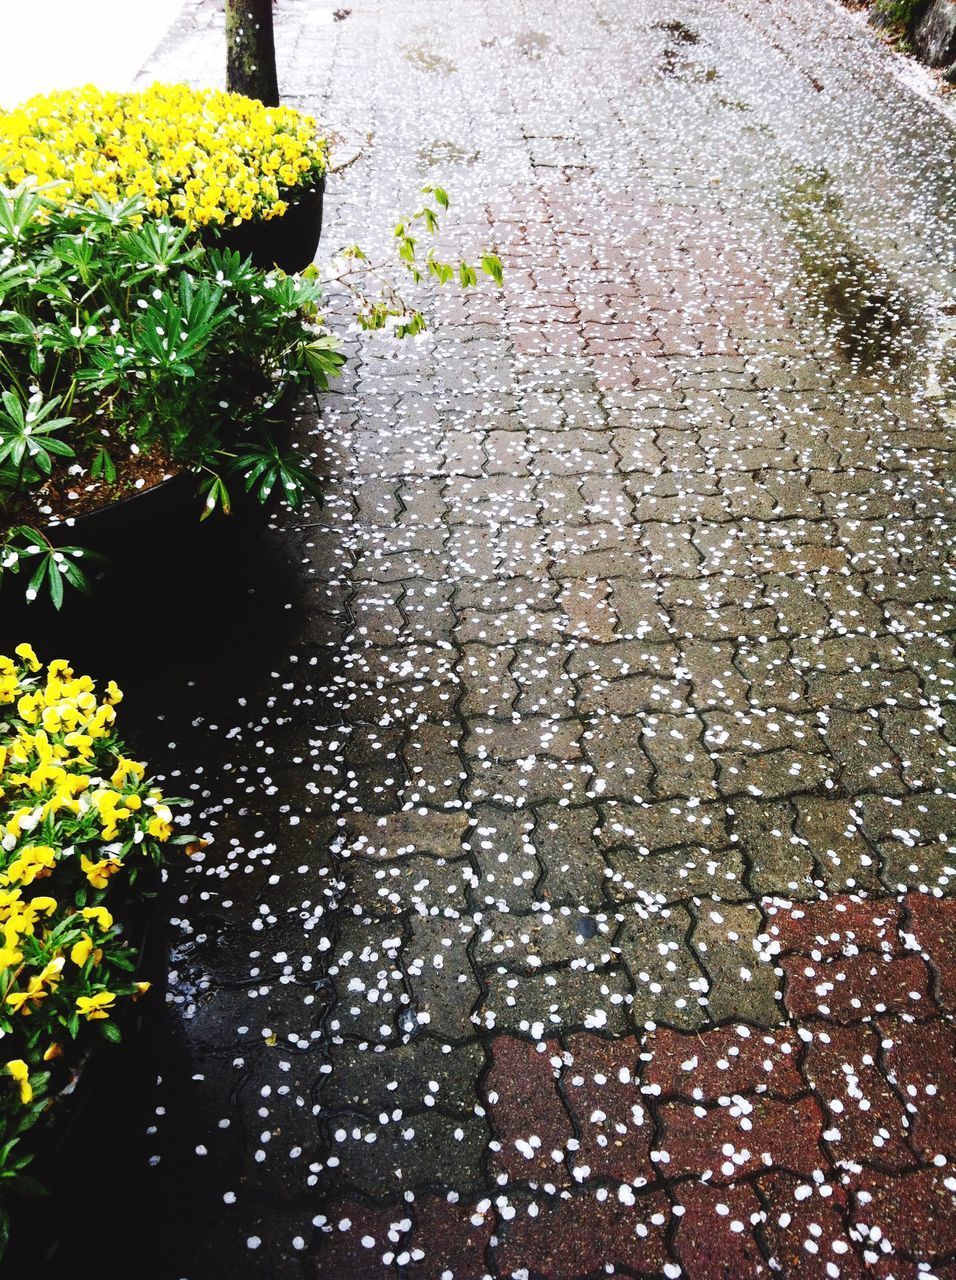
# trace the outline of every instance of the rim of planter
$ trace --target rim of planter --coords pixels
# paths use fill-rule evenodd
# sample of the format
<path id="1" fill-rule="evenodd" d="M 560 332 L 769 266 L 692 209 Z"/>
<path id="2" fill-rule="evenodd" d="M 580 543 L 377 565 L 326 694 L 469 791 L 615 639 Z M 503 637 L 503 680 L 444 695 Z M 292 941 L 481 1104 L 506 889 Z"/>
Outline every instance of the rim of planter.
<path id="1" fill-rule="evenodd" d="M 326 179 L 324 174 L 306 187 L 279 194 L 289 203 L 285 213 L 268 219 L 248 219 L 233 227 L 217 227 L 207 230 L 202 237 L 206 246 L 229 248 L 251 258 L 256 267 L 266 271 L 276 266 L 289 273 L 305 270 L 313 261 L 321 236 Z"/>
<path id="2" fill-rule="evenodd" d="M 72 515 L 67 514 L 54 518 L 47 518 L 42 525 L 43 531 L 55 546 L 70 545 L 75 534 L 99 522 L 107 523 L 114 517 L 121 516 L 135 507 L 157 497 L 160 493 L 169 494 L 174 488 L 189 491 L 191 500 L 195 503 L 196 521 L 198 525 L 203 508 L 195 490 L 198 473 L 187 464 L 170 461 L 166 466 L 175 468 L 153 483 Z M 299 383 L 290 382 L 280 386 L 271 404 L 263 410 L 274 429 L 272 433 L 282 444 L 287 444 L 291 431 L 291 416 L 299 389 Z M 243 507 L 247 498 L 258 506 L 262 506 L 242 485 L 233 488 L 233 507 L 237 509 Z"/>

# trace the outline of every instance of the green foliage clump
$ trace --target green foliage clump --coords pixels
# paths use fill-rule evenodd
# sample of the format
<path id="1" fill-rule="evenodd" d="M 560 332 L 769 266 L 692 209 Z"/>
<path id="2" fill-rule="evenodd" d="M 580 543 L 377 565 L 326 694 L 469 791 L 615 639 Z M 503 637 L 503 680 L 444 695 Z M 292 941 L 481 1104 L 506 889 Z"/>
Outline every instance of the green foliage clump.
<path id="1" fill-rule="evenodd" d="M 275 488 L 295 507 L 314 484 L 310 471 L 292 455 L 280 452 L 268 427 L 268 411 L 288 384 L 309 378 L 326 387 L 343 360 L 317 315 L 321 293 L 313 271 L 296 276 L 258 270 L 234 251 L 205 248 L 188 230 L 165 219 L 146 218 L 141 200 L 61 207 L 30 185 L 0 193 L 0 575 L 28 564 L 37 581 L 61 597 L 62 577 L 78 586 L 83 578 L 69 548 L 45 555 L 38 510 L 63 489 L 100 485 L 106 500 L 129 459 L 153 456 L 159 466 L 197 471 L 207 511 L 229 505 L 229 484 L 240 483 L 265 500 Z"/>
<path id="2" fill-rule="evenodd" d="M 902 33 L 911 34 L 927 6 L 928 0 L 874 0 L 873 9 L 878 19 L 886 26 L 898 29 Z"/>

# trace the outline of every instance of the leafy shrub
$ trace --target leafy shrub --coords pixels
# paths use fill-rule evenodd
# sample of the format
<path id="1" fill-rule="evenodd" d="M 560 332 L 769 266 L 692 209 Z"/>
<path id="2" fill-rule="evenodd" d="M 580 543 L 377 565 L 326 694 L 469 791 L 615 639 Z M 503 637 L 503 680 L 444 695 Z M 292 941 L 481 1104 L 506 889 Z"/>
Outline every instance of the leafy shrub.
<path id="1" fill-rule="evenodd" d="M 327 169 L 327 142 L 314 120 L 288 107 L 268 108 L 244 95 L 156 83 L 141 92 L 104 92 L 92 86 L 34 98 L 12 111 L 0 112 L 0 173 L 9 186 L 30 179 L 45 187 L 45 193 L 61 203 L 117 203 L 139 196 L 150 214 L 171 217 L 193 229 L 254 219 L 265 220 L 283 213 L 296 192 L 314 185 Z"/>
<path id="2" fill-rule="evenodd" d="M 26 565 L 60 597 L 63 577 L 79 583 L 81 572 L 69 548 L 54 558 L 37 529 L 44 508 L 62 517 L 115 497 L 149 458 L 160 471 L 188 467 L 199 471 L 208 508 L 229 505 L 229 484 L 238 480 L 264 499 L 277 487 L 295 506 L 313 483 L 307 470 L 277 447 L 266 419 L 284 387 L 310 377 L 324 387 L 343 361 L 318 321 L 320 290 L 313 277 L 260 272 L 235 252 L 205 248 L 184 228 L 165 219 L 145 220 L 139 198 L 114 207 L 95 197 L 92 208 L 61 207 L 30 186 L 0 196 L 0 573 Z"/>
<path id="3" fill-rule="evenodd" d="M 148 779 L 143 763 L 128 758 L 115 730 L 116 706 L 123 696 L 112 681 L 99 696 L 90 677 L 76 676 L 66 661 L 56 659 L 43 668 L 31 646 L 22 643 L 11 657 L 0 655 L 0 1068 L 0 1191 L 30 1188 L 26 1169 L 33 1155 L 22 1139 L 43 1116 L 96 1034 L 114 1042 L 121 1037 L 112 1017 L 126 999 L 138 997 L 149 985 L 135 980 L 135 949 L 115 919 L 138 889 L 144 870 L 162 860 L 161 845 L 188 839 L 172 837 L 172 805 Z M 5 1222 L 0 1204 L 0 1245 Z"/>

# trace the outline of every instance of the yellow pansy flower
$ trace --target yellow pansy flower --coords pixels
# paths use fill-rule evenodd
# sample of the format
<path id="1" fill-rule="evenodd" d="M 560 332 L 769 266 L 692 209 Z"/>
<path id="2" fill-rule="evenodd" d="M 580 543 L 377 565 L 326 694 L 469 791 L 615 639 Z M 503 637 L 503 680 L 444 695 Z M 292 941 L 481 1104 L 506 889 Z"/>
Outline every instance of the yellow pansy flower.
<path id="1" fill-rule="evenodd" d="M 86 919 L 94 921 L 102 932 L 107 932 L 112 928 L 113 922 L 113 916 L 105 907 L 99 906 L 83 908 L 80 914 Z"/>
<path id="2" fill-rule="evenodd" d="M 14 1059 L 6 1062 L 6 1070 L 19 1086 L 21 1102 L 25 1105 L 33 1100 L 33 1090 L 29 1080 L 29 1069 L 27 1063 L 21 1059 Z"/>
<path id="3" fill-rule="evenodd" d="M 268 108 L 242 95 L 157 83 L 139 92 L 116 94 L 89 87 L 38 97 L 0 116 L 0 169 L 13 184 L 30 175 L 51 198 L 89 203 L 98 195 L 113 201 L 131 195 L 145 196 L 154 214 L 172 213 L 192 228 L 255 216 L 264 220 L 283 212 L 277 180 L 290 189 L 316 182 L 327 166 L 327 143 L 313 120 L 287 107 Z"/>
<path id="4" fill-rule="evenodd" d="M 107 1018 L 116 998 L 115 994 L 108 991 L 102 991 L 90 997 L 78 997 L 76 1003 L 77 1011 L 89 1021 Z"/>
<path id="5" fill-rule="evenodd" d="M 141 781 L 145 775 L 145 767 L 143 763 L 120 756 L 115 770 L 111 777 L 111 782 L 114 787 L 123 787 L 128 779 L 132 777 L 137 781 Z"/>
<path id="6" fill-rule="evenodd" d="M 39 976 L 39 981 L 54 989 L 61 979 L 62 970 L 65 964 L 65 960 L 63 956 L 56 956 L 46 964 Z"/>
<path id="7" fill-rule="evenodd" d="M 14 651 L 17 656 L 21 658 L 31 672 L 35 673 L 40 670 L 41 665 L 37 656 L 32 646 L 27 643 L 17 645 Z"/>
<path id="8" fill-rule="evenodd" d="M 24 829 L 26 822 L 32 818 L 34 811 L 32 807 L 19 807 L 11 816 L 4 829 L 6 834 L 16 839 L 20 837 Z"/>
<path id="9" fill-rule="evenodd" d="M 56 863 L 56 853 L 50 846 L 28 846 L 22 850 L 10 865 L 2 878 L 6 882 L 18 882 L 25 886 L 30 885 L 36 879 L 50 875 Z"/>
<path id="10" fill-rule="evenodd" d="M 161 842 L 167 841 L 172 833 L 171 821 L 172 817 L 171 810 L 165 805 L 159 804 L 155 806 L 154 815 L 147 823 L 147 831 L 149 835 Z"/>
<path id="11" fill-rule="evenodd" d="M 84 934 L 80 941 L 76 942 L 71 949 L 70 954 L 71 961 L 79 967 L 83 967 L 88 959 L 93 950 L 93 941 L 89 934 Z"/>
<path id="12" fill-rule="evenodd" d="M 93 863 L 85 854 L 81 854 L 81 867 L 92 887 L 99 889 L 105 889 L 111 876 L 115 874 L 120 868 L 120 862 L 109 857 Z"/>
<path id="13" fill-rule="evenodd" d="M 22 1012 L 24 1016 L 29 1016 L 33 1008 L 39 1005 L 50 993 L 44 986 L 39 977 L 34 976 L 29 979 L 27 989 L 23 991 L 12 992 L 7 995 L 6 1000 L 7 1005 L 15 1012 Z"/>

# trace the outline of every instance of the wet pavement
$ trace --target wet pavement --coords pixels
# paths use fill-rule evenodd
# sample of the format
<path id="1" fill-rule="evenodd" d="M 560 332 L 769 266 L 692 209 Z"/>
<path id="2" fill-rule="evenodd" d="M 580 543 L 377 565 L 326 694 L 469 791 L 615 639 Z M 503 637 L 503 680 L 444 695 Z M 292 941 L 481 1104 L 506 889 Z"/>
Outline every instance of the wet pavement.
<path id="1" fill-rule="evenodd" d="M 196 803 L 192 823 L 213 839 L 203 858 L 170 879 L 169 1033 L 156 1038 L 142 1203 L 157 1277 L 580 1278 L 586 1276 L 956 1277 L 954 1086 L 956 943 L 949 497 L 956 390 L 956 132 L 888 75 L 885 51 L 823 0 L 603 0 L 578 4 L 354 3 L 349 11 L 290 0 L 276 9 L 283 95 L 367 140 L 363 158 L 330 186 L 325 246 L 375 239 L 426 180 L 443 182 L 454 198 L 449 241 L 493 243 L 506 263 L 506 290 L 436 300 L 429 333 L 405 345 L 349 336 L 349 376 L 303 423 L 327 483 L 324 503 L 281 525 L 191 619 L 174 665 L 132 670 L 133 705 L 162 718 L 152 755 Z M 198 3 L 147 69 L 150 78 L 218 75 L 221 38 L 214 4 Z"/>

